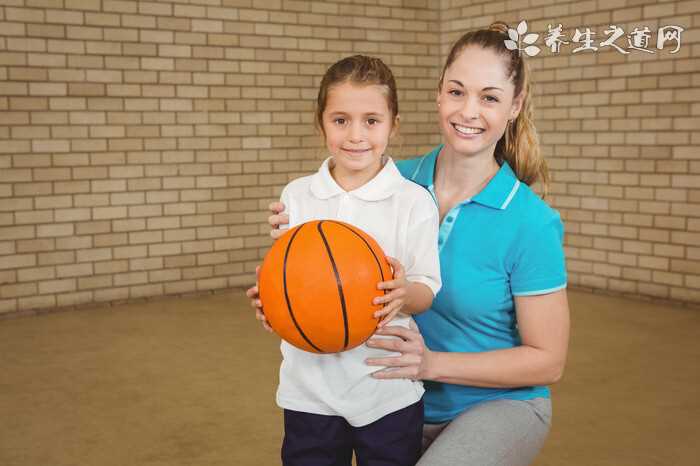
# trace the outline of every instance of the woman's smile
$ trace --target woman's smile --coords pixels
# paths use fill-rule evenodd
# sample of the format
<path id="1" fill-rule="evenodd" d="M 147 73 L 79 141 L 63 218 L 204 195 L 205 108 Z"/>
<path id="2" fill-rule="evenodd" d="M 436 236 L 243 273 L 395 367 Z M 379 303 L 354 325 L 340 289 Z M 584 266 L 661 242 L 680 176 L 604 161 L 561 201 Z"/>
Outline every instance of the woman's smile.
<path id="1" fill-rule="evenodd" d="M 466 126 L 468 125 L 462 125 L 452 122 L 451 123 L 452 127 L 453 127 L 459 135 L 471 139 L 481 134 L 485 131 L 484 128 L 472 125 Z"/>

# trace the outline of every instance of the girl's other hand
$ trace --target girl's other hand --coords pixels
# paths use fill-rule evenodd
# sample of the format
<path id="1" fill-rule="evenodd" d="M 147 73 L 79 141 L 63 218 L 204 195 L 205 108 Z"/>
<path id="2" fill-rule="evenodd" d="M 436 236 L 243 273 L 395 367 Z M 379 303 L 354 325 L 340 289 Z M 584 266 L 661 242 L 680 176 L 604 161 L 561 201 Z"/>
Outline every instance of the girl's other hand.
<path id="1" fill-rule="evenodd" d="M 251 301 L 251 307 L 255 308 L 256 314 L 256 319 L 260 321 L 264 329 L 269 332 L 273 332 L 272 327 L 268 323 L 264 314 L 261 301 L 259 295 L 258 283 L 260 266 L 256 266 L 256 285 L 246 290 L 246 295 Z"/>

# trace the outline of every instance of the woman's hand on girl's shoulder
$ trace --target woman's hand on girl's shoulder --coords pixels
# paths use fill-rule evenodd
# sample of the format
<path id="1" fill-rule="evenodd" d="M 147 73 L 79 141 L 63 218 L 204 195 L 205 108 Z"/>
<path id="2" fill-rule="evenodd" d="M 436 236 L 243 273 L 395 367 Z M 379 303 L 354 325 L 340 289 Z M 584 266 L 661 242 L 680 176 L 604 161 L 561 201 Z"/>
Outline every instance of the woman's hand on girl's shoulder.
<path id="1" fill-rule="evenodd" d="M 271 202 L 268 207 L 272 214 L 268 218 L 268 222 L 272 228 L 270 232 L 270 236 L 274 239 L 276 239 L 283 235 L 287 230 L 280 229 L 280 225 L 284 225 L 289 223 L 289 215 L 282 213 L 286 207 L 282 202 Z"/>

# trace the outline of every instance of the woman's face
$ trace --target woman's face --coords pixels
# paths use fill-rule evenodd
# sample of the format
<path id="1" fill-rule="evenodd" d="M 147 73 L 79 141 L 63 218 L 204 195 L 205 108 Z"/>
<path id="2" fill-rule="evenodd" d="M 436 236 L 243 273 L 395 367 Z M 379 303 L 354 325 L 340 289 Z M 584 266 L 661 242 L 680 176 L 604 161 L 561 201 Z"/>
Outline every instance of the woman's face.
<path id="1" fill-rule="evenodd" d="M 440 128 L 447 148 L 455 154 L 471 157 L 493 157 L 496 144 L 503 135 L 509 119 L 517 117 L 522 104 L 522 96 L 514 97 L 514 84 L 508 79 L 505 58 L 490 50 L 475 46 L 469 46 L 462 50 L 458 57 L 445 72 L 444 78 L 437 99 Z"/>

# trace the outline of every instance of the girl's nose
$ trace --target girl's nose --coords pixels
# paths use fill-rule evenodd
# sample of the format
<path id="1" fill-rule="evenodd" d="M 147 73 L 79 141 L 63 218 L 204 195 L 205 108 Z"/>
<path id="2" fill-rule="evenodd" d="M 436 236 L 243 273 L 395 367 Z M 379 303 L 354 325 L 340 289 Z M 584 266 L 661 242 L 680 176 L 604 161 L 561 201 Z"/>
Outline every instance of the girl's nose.
<path id="1" fill-rule="evenodd" d="M 351 142 L 361 142 L 364 138 L 364 129 L 361 124 L 357 123 L 353 123 L 350 127 L 349 138 Z"/>

